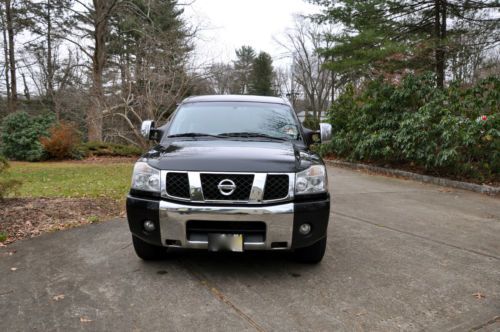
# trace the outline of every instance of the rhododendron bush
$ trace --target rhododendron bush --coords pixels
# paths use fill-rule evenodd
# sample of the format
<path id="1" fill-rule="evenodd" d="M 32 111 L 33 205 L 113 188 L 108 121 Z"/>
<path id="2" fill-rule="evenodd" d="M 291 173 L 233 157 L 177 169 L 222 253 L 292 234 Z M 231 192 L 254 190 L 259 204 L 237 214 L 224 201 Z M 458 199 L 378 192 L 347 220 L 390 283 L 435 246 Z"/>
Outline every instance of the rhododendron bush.
<path id="1" fill-rule="evenodd" d="M 357 91 L 350 85 L 334 104 L 329 113 L 329 120 L 333 127 L 333 138 L 331 142 L 322 146 L 320 151 L 351 160 L 397 165 L 403 164 L 421 168 L 433 173 L 461 178 L 472 178 L 482 181 L 498 181 L 500 168 L 500 78 L 488 78 L 470 87 L 463 87 L 453 84 L 442 90 L 435 88 L 435 78 L 430 74 L 419 76 L 408 75 L 400 84 L 392 84 L 379 80 L 371 81 Z"/>

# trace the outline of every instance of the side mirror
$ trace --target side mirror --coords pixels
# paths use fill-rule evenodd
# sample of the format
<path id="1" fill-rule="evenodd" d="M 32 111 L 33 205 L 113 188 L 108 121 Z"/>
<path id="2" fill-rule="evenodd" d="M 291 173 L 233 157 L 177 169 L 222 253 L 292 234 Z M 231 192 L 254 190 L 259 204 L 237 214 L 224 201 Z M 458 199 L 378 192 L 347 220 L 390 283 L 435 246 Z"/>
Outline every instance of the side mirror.
<path id="1" fill-rule="evenodd" d="M 147 120 L 142 122 L 141 129 L 141 133 L 146 139 L 157 142 L 160 142 L 164 133 L 164 129 L 155 129 L 155 122 L 151 120 Z"/>
<path id="2" fill-rule="evenodd" d="M 143 121 L 141 127 L 141 133 L 146 139 L 151 140 L 151 136 L 152 132 L 154 129 L 154 125 L 155 125 L 154 121 L 150 120 L 145 120 L 147 121 Z"/>
<path id="3" fill-rule="evenodd" d="M 321 143 L 327 143 L 331 141 L 332 135 L 332 127 L 330 124 L 326 123 L 320 123 L 320 135 Z"/>

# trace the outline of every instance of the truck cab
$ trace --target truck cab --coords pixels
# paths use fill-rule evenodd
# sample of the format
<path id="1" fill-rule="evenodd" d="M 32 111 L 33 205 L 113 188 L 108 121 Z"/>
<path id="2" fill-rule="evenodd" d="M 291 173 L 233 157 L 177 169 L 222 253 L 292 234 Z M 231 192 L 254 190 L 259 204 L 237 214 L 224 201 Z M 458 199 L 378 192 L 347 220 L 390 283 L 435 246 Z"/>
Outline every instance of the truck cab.
<path id="1" fill-rule="evenodd" d="M 330 204 L 326 167 L 319 155 L 309 149 L 315 132 L 302 127 L 288 100 L 276 97 L 246 96 L 226 96 L 192 96 L 184 100 L 163 126 L 156 128 L 153 121 L 142 122 L 142 135 L 158 143 L 140 158 L 135 165 L 126 205 L 128 222 L 135 251 L 144 260 L 158 259 L 167 254 L 167 248 L 199 249 L 212 251 L 287 250 L 298 260 L 311 263 L 321 262 L 326 249 Z M 321 123 L 319 136 L 323 143 L 331 137 L 331 125 Z"/>

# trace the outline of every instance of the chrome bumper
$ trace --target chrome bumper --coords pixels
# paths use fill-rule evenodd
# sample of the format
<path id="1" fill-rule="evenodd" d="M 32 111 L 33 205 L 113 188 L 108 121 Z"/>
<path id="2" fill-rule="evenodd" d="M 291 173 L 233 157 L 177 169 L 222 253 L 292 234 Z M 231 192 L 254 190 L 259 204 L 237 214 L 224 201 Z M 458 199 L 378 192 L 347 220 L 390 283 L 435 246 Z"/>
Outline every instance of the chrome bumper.
<path id="1" fill-rule="evenodd" d="M 265 223 L 266 227 L 265 242 L 244 242 L 244 250 L 251 250 L 284 249 L 290 249 L 292 244 L 293 227 L 294 217 L 294 203 L 289 203 L 271 206 L 249 207 L 234 207 L 230 206 L 224 207 L 184 205 L 165 201 L 160 201 L 159 212 L 159 220 L 162 246 L 178 247 L 200 249 L 208 249 L 208 241 L 189 241 L 187 237 L 186 224 L 189 220 L 202 220 L 208 223 L 211 221 L 222 221 L 243 222 L 248 221 Z M 286 246 L 272 247 L 272 243 L 286 243 Z"/>

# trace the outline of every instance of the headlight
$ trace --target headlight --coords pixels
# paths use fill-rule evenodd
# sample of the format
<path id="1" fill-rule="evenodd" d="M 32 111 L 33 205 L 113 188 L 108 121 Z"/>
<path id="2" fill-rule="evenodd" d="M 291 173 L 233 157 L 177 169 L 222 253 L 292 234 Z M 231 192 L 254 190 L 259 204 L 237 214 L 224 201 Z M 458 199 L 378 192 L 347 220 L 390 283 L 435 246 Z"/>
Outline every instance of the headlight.
<path id="1" fill-rule="evenodd" d="M 160 192 L 160 171 L 150 166 L 144 162 L 137 162 L 134 167 L 132 178 L 132 189 L 155 192 Z"/>
<path id="2" fill-rule="evenodd" d="M 315 165 L 303 171 L 296 174 L 295 191 L 296 194 L 306 194 L 327 192 L 328 188 L 326 169 L 323 165 Z"/>

